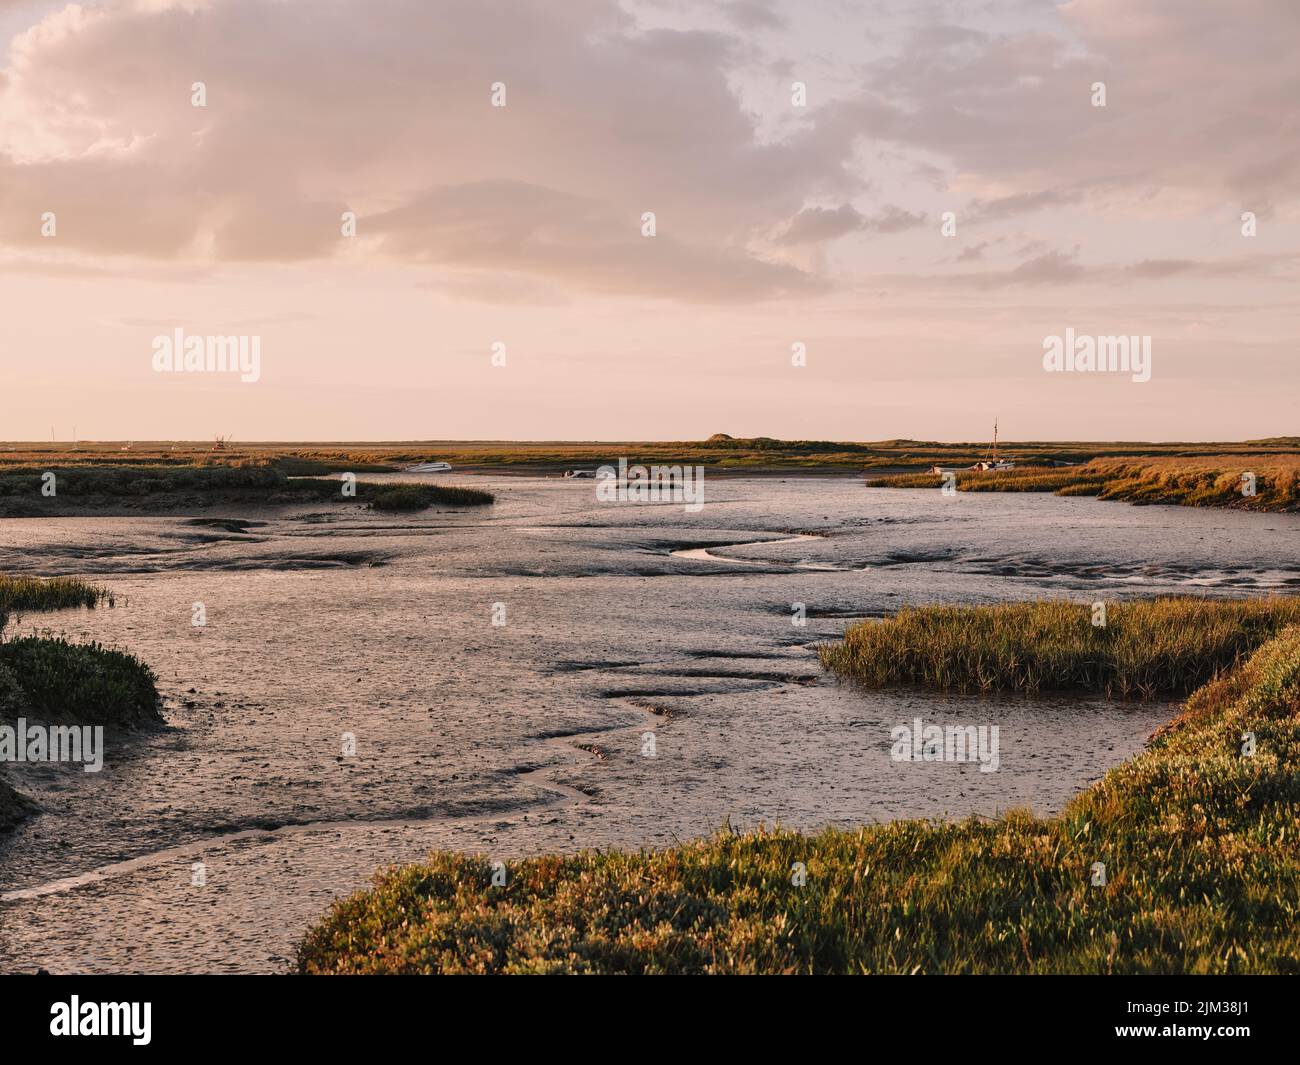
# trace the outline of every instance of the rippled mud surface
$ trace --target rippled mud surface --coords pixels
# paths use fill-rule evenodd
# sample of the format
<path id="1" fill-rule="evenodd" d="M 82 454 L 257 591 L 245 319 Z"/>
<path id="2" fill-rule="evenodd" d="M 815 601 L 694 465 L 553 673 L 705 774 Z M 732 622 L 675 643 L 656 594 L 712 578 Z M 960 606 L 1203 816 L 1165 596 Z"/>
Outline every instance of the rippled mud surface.
<path id="1" fill-rule="evenodd" d="M 348 507 L 206 514 L 252 522 L 246 527 L 175 517 L 0 520 L 0 571 L 99 578 L 119 595 L 116 608 L 33 616 L 17 623 L 118 645 L 152 664 L 166 699 L 166 728 L 111 742 L 104 771 L 9 765 L 8 779 L 44 809 L 0 844 L 0 970 L 284 971 L 305 928 L 334 898 L 364 885 L 374 868 L 449 846 L 503 859 L 544 851 L 665 845 L 732 825 L 846 826 L 898 818 L 991 815 L 1018 805 L 1046 814 L 1136 750 L 1175 708 L 1056 697 L 1001 699 L 855 690 L 821 674 L 812 646 L 858 618 L 882 616 L 907 603 L 996 601 L 1053 596 L 1085 601 L 1169 592 L 1240 595 L 1300 588 L 1296 516 L 1126 506 L 1087 499 L 864 489 L 858 477 L 721 477 L 708 480 L 704 510 L 690 514 L 679 504 L 597 504 L 592 482 L 457 475 L 442 481 L 483 484 L 499 495 L 495 507 L 395 517 Z M 919 718 L 926 724 L 1000 726 L 999 768 L 890 760 L 890 728 Z M 191 625 L 194 603 L 205 605 L 207 626 Z M 207 884 L 192 886 L 193 863 L 204 863 Z M 344 734 L 355 736 L 356 756 L 343 755 Z"/>

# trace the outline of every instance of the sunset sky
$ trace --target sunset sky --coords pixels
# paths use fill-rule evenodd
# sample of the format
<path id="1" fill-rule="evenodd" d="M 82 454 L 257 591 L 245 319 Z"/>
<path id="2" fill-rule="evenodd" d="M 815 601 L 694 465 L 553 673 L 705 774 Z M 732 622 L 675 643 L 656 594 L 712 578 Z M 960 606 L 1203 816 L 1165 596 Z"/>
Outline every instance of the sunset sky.
<path id="1" fill-rule="evenodd" d="M 1300 4 L 1293 0 L 1035 0 L 976 2 L 784 0 L 202 0 L 84 3 L 0 0 L 0 439 L 163 439 L 694 439 L 714 433 L 824 439 L 985 439 L 996 415 L 1007 439 L 1238 439 L 1300 432 Z M 152 370 L 152 339 L 180 327 L 190 334 L 259 335 L 263 370 L 258 383 Z M 1151 336 L 1152 379 L 1044 372 L 1043 338 L 1065 332 Z M 343 212 L 357 213 L 357 236 L 341 235 Z M 1242 212 L 1256 214 L 1257 236 L 1242 235 Z M 807 366 L 791 365 L 793 343 L 806 345 Z M 655 212 L 656 235 L 642 236 L 642 213 Z M 192 83 L 202 81 L 207 106 L 192 106 Z M 792 103 L 792 83 L 806 84 L 806 107 Z M 493 343 L 505 344 L 506 366 L 491 365 Z M 943 212 L 956 214 L 956 235 L 941 233 Z M 1093 83 L 1105 83 L 1106 107 L 1093 106 Z"/>

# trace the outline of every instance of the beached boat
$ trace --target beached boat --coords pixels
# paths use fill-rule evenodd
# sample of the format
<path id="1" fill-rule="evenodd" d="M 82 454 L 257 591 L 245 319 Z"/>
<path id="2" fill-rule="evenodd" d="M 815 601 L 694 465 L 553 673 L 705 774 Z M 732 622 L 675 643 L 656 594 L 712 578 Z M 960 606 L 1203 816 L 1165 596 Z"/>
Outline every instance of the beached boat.
<path id="1" fill-rule="evenodd" d="M 596 469 L 570 469 L 565 471 L 564 476 L 566 479 L 579 478 L 595 478 L 597 474 Z"/>
<path id="2" fill-rule="evenodd" d="M 451 471 L 452 467 L 449 463 L 442 461 L 419 463 L 405 468 L 402 472 L 413 473 L 430 473 Z"/>
<path id="3" fill-rule="evenodd" d="M 995 419 L 993 438 L 989 457 L 970 466 L 964 467 L 957 467 L 932 465 L 927 472 L 934 474 L 968 472 L 972 471 L 991 472 L 997 472 L 1015 469 L 1015 465 L 1013 461 L 998 458 L 998 425 Z"/>

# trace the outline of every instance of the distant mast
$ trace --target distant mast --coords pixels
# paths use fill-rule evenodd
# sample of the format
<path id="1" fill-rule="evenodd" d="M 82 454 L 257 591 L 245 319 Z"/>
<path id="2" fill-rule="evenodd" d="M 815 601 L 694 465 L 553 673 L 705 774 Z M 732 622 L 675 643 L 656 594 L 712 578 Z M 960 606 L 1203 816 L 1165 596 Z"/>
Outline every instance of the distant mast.
<path id="1" fill-rule="evenodd" d="M 998 421 L 995 416 L 992 442 L 990 450 L 985 459 L 976 462 L 968 467 L 950 467 L 934 464 L 929 467 L 929 474 L 950 474 L 963 473 L 969 471 L 1003 471 L 1015 469 L 1016 465 L 1014 461 L 999 459 L 999 428 Z"/>

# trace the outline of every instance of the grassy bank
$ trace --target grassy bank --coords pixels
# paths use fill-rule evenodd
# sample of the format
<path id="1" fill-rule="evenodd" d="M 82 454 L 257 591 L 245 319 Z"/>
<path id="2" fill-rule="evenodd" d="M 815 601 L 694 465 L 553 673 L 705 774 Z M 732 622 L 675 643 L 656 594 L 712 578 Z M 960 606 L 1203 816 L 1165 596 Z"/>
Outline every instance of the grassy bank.
<path id="1" fill-rule="evenodd" d="M 1002 472 L 961 472 L 956 475 L 956 490 L 967 492 L 1053 492 L 1059 495 L 1089 495 L 1134 503 L 1221 507 L 1276 512 L 1300 512 L 1300 456 L 1245 453 L 1204 457 L 1162 457 L 1139 459 L 1097 459 L 1069 468 L 1025 466 Z M 943 482 L 943 475 L 920 473 L 883 476 L 867 480 L 868 487 L 939 488 Z M 1244 492 L 1248 474 L 1253 477 L 1253 496 Z"/>
<path id="2" fill-rule="evenodd" d="M 1263 644 L 1226 674 L 1202 686 L 1144 752 L 1112 771 L 1051 820 L 1018 811 L 1000 819 L 944 823 L 909 821 L 809 836 L 783 831 L 727 834 L 654 853 L 590 852 L 512 862 L 505 888 L 493 888 L 486 858 L 436 852 L 423 864 L 380 871 L 373 888 L 337 902 L 299 947 L 298 968 L 303 973 L 704 972 L 727 973 L 1177 973 L 1300 972 L 1300 836 L 1296 829 L 1300 797 L 1300 625 L 1268 637 L 1276 618 L 1252 630 Z M 1145 624 L 1162 626 L 1166 607 L 1128 617 L 1134 641 Z M 1186 675 L 1167 662 L 1156 674 L 1182 684 Z M 792 884 L 795 863 L 806 866 L 806 885 Z M 1254 734 L 1253 755 L 1242 754 L 1243 733 Z M 1105 884 L 1095 884 L 1095 862 L 1105 866 Z M 1178 643 L 1154 639 L 1176 658 Z"/>
<path id="3" fill-rule="evenodd" d="M 11 723 L 20 716 L 38 721 L 105 726 L 112 729 L 132 729 L 162 721 L 153 671 L 134 656 L 93 643 L 75 644 L 58 637 L 34 635 L 4 639 L 3 634 L 12 613 L 114 604 L 112 593 L 74 578 L 41 579 L 0 575 L 0 724 Z M 18 792 L 5 780 L 0 778 L 0 832 L 8 831 L 37 809 L 36 805 Z"/>
<path id="4" fill-rule="evenodd" d="M 388 496 L 394 485 L 357 481 L 355 496 L 344 496 L 338 479 L 292 476 L 277 464 L 131 465 L 83 465 L 41 468 L 26 466 L 0 466 L 0 516 L 31 516 L 117 509 L 128 512 L 159 513 L 214 507 L 273 506 L 313 503 L 350 505 L 363 504 Z M 478 489 L 423 485 L 425 505 L 484 505 L 494 501 L 492 494 Z M 326 464 L 299 466 L 319 473 Z M 42 494 L 46 483 L 53 483 L 54 495 Z"/>
<path id="5" fill-rule="evenodd" d="M 851 626 L 842 641 L 818 648 L 823 667 L 866 686 L 913 684 L 963 691 L 1082 690 L 1124 697 L 1182 696 L 1233 665 L 1286 625 L 1300 624 L 1300 597 L 1280 597 L 1239 601 L 1219 601 L 1187 597 L 1169 597 L 1152 600 L 1105 604 L 1105 625 L 1094 625 L 1092 606 L 1065 602 L 1020 603 L 989 607 L 931 606 L 903 609 L 893 618 Z"/>

